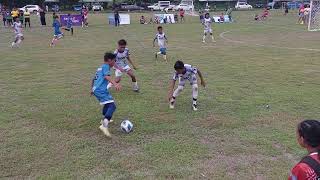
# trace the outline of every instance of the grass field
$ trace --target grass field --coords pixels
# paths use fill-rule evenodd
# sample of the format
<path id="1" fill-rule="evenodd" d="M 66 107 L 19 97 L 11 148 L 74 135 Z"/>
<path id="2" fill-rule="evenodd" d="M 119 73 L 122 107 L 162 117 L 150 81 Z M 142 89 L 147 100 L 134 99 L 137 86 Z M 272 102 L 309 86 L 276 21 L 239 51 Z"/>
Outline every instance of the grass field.
<path id="1" fill-rule="evenodd" d="M 141 25 L 137 23 L 139 14 L 132 14 L 133 25 L 118 28 L 107 26 L 106 15 L 99 14 L 89 16 L 90 27 L 86 29 L 77 28 L 73 37 L 67 34 L 55 48 L 48 48 L 52 35 L 52 28 L 35 27 L 24 31 L 25 39 L 20 49 L 13 49 L 9 47 L 13 37 L 11 30 L 1 27 L 0 44 L 0 177 L 18 179 L 25 178 L 56 179 L 84 178 L 103 179 L 286 179 L 291 168 L 305 153 L 296 143 L 295 130 L 297 122 L 306 118 L 320 118 L 320 40 L 320 32 L 307 32 L 305 26 L 296 24 L 296 15 L 282 16 L 282 12 L 273 11 L 270 19 L 264 22 L 253 22 L 254 11 L 233 13 L 236 23 L 214 25 L 217 42 L 202 44 L 201 40 L 203 29 L 196 17 L 188 17 L 185 24 L 164 25 L 164 29 L 169 39 L 168 64 L 154 59 L 154 53 L 157 49 L 152 47 L 152 41 L 156 30 L 156 25 Z M 96 69 L 102 62 L 103 52 L 115 50 L 117 41 L 124 37 L 129 44 L 133 60 L 139 65 L 136 74 L 142 90 L 139 94 L 132 92 L 129 78 L 125 77 L 122 82 L 123 88 L 121 92 L 112 91 L 118 107 L 114 118 L 116 122 L 111 126 L 112 140 L 105 138 L 98 129 L 101 118 L 101 108 L 95 98 L 89 96 L 91 79 Z M 207 84 L 207 89 L 200 88 L 198 112 L 191 112 L 191 88 L 187 85 L 184 92 L 178 97 L 176 109 L 170 111 L 166 100 L 168 83 L 173 71 L 173 63 L 180 58 L 202 70 Z M 124 118 L 129 118 L 135 124 L 135 131 L 128 135 L 120 132 L 119 125 Z"/>

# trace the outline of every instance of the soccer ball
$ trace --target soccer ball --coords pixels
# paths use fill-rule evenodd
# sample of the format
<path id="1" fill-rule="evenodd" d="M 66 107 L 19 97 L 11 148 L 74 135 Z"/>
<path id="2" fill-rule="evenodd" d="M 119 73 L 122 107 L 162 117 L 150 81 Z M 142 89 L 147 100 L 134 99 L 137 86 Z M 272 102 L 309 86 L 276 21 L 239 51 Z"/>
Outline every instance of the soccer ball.
<path id="1" fill-rule="evenodd" d="M 125 120 L 121 122 L 121 130 L 125 133 L 130 133 L 133 129 L 133 125 L 129 120 Z"/>

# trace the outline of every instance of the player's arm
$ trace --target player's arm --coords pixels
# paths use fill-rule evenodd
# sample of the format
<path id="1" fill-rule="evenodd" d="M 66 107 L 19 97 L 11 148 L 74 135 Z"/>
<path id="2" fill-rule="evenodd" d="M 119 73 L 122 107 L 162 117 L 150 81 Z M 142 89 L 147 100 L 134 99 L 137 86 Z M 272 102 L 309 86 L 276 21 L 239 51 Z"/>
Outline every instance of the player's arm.
<path id="1" fill-rule="evenodd" d="M 155 47 L 155 42 L 157 39 L 157 37 L 155 37 L 153 41 L 153 47 Z"/>
<path id="2" fill-rule="evenodd" d="M 169 102 L 170 101 L 173 95 L 173 92 L 175 85 L 176 80 L 172 79 L 170 82 L 169 86 L 168 97 Z"/>
<path id="3" fill-rule="evenodd" d="M 133 69 L 137 70 L 135 69 L 137 69 L 135 65 L 131 59 L 129 55 L 128 56 L 127 58 L 129 62 L 133 67 Z"/>
<path id="4" fill-rule="evenodd" d="M 91 87 L 90 94 L 92 97 L 93 93 L 92 89 L 94 84 L 94 79 L 92 79 L 91 83 Z"/>
<path id="5" fill-rule="evenodd" d="M 204 88 L 206 85 L 206 84 L 204 80 L 203 76 L 200 70 L 198 68 L 197 73 L 201 81 L 201 84 Z"/>
<path id="6" fill-rule="evenodd" d="M 109 75 L 105 76 L 105 79 L 109 81 L 109 82 L 113 84 L 116 90 L 119 91 L 121 90 L 121 85 L 120 84 L 115 82 L 111 77 L 112 76 Z"/>

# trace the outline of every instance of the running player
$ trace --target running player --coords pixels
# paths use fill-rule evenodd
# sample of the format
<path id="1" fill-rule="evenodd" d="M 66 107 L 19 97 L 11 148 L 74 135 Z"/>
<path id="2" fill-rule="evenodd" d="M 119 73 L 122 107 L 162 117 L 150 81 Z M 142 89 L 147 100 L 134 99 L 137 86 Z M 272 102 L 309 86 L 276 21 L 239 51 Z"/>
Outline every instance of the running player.
<path id="1" fill-rule="evenodd" d="M 54 28 L 54 36 L 52 40 L 50 45 L 51 47 L 55 46 L 59 39 L 60 39 L 64 36 L 62 32 L 60 30 L 61 25 L 58 19 L 59 17 L 56 15 L 54 18 L 53 26 Z"/>
<path id="2" fill-rule="evenodd" d="M 185 64 L 181 61 L 177 61 L 174 66 L 175 71 L 173 75 L 173 77 L 170 83 L 170 87 L 168 96 L 169 100 L 169 105 L 170 109 L 174 109 L 175 105 L 176 97 L 181 93 L 184 88 L 185 84 L 187 80 L 189 81 L 191 86 L 192 86 L 192 95 L 193 99 L 192 108 L 195 112 L 198 110 L 197 105 L 198 91 L 197 76 L 197 73 L 201 80 L 201 84 L 204 88 L 206 85 L 201 72 L 196 68 L 188 64 Z M 178 79 L 179 79 L 179 83 L 177 89 L 174 91 L 175 84 Z"/>
<path id="3" fill-rule="evenodd" d="M 206 37 L 208 34 L 209 33 L 212 39 L 212 42 L 216 42 L 215 41 L 213 34 L 212 27 L 211 29 L 212 19 L 210 17 L 209 13 L 207 13 L 206 12 L 205 17 L 203 21 L 204 28 L 203 43 L 205 43 Z"/>
<path id="4" fill-rule="evenodd" d="M 108 129 L 108 124 L 113 121 L 111 120 L 114 112 L 115 112 L 116 108 L 113 97 L 112 97 L 107 88 L 108 83 L 112 83 L 117 91 L 121 89 L 121 85 L 117 83 L 113 80 L 111 79 L 111 75 L 110 68 L 112 68 L 115 64 L 115 58 L 116 56 L 112 53 L 105 53 L 104 58 L 104 64 L 102 65 L 98 68 L 92 81 L 91 88 L 91 95 L 94 95 L 100 103 L 100 105 L 104 105 L 102 112 L 104 118 L 101 125 L 100 124 L 99 128 L 107 137 L 111 137 L 111 135 Z"/>
<path id="5" fill-rule="evenodd" d="M 22 33 L 22 25 L 20 21 L 19 22 L 19 18 L 15 18 L 15 21 L 12 26 L 14 30 L 15 35 L 15 39 L 14 42 L 12 42 L 11 46 L 12 48 L 17 47 L 19 47 L 19 45 L 24 39 L 24 37 Z"/>
<path id="6" fill-rule="evenodd" d="M 67 31 L 71 31 L 71 35 L 73 35 L 74 31 L 72 26 L 73 24 L 72 19 L 70 14 L 69 13 L 66 21 L 66 27 L 64 28 L 63 29 Z"/>
<path id="7" fill-rule="evenodd" d="M 126 73 L 131 77 L 133 85 L 133 91 L 137 92 L 139 91 L 139 87 L 137 83 L 137 81 L 132 69 L 130 67 L 127 62 L 128 61 L 132 66 L 135 71 L 137 69 L 135 65 L 132 61 L 130 57 L 129 49 L 127 47 L 126 49 L 127 43 L 124 39 L 122 39 L 118 41 L 118 47 L 115 51 L 114 53 L 116 56 L 115 75 L 116 77 L 115 82 L 118 83 L 121 81 L 122 74 L 125 72 Z M 113 84 L 109 83 L 108 88 L 108 89 L 113 86 L 111 85 Z"/>
<path id="8" fill-rule="evenodd" d="M 155 53 L 155 57 L 157 60 L 158 55 L 162 54 L 165 61 L 167 62 L 166 51 L 166 47 L 167 47 L 166 45 L 168 42 L 167 38 L 164 32 L 163 33 L 163 29 L 162 26 L 160 26 L 156 29 L 158 29 L 158 32 L 155 37 L 153 43 L 153 47 L 155 47 L 155 41 L 157 40 L 159 48 L 160 48 L 160 51 Z"/>

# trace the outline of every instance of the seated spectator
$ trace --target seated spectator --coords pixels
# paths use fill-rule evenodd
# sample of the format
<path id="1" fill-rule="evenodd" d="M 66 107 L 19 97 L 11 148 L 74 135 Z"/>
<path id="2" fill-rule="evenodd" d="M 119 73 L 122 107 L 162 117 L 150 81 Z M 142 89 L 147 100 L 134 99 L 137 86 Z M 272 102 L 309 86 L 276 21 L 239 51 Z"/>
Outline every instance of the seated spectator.
<path id="1" fill-rule="evenodd" d="M 224 23 L 224 14 L 222 13 L 219 18 L 219 23 Z"/>
<path id="2" fill-rule="evenodd" d="M 296 130 L 297 136 L 297 140 L 300 146 L 307 150 L 308 151 L 308 155 L 306 156 L 297 164 L 295 166 L 292 170 L 290 175 L 288 179 L 291 180 L 315 180 L 319 179 L 320 169 L 320 121 L 316 120 L 306 120 L 298 124 L 297 131 Z"/>
<path id="3" fill-rule="evenodd" d="M 146 24 L 146 20 L 145 20 L 144 16 L 141 16 L 140 20 L 140 24 Z"/>

